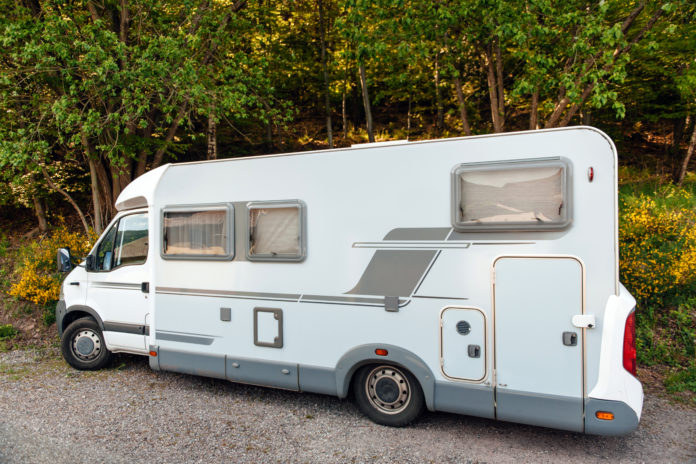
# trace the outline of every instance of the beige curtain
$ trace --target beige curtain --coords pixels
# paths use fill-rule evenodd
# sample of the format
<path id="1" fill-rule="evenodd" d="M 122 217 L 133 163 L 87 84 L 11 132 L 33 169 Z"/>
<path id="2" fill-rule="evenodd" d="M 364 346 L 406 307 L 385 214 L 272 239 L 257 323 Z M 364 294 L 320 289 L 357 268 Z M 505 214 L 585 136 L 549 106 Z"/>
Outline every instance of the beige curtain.
<path id="1" fill-rule="evenodd" d="M 537 168 L 522 168 L 464 172 L 460 173 L 460 198 L 459 223 L 555 223 L 564 221 L 566 215 L 563 194 L 562 177 L 563 169 L 559 167 L 541 167 Z"/>
<path id="2" fill-rule="evenodd" d="M 278 208 L 251 208 L 250 213 L 250 222 L 251 226 L 250 237 L 250 255 L 285 255 L 300 256 L 300 212 L 298 207 L 280 207 Z"/>
<path id="3" fill-rule="evenodd" d="M 226 210 L 218 211 L 176 212 L 165 212 L 164 217 L 165 245 L 164 253 L 171 255 L 214 255 L 224 256 L 228 254 L 227 245 L 227 227 Z"/>

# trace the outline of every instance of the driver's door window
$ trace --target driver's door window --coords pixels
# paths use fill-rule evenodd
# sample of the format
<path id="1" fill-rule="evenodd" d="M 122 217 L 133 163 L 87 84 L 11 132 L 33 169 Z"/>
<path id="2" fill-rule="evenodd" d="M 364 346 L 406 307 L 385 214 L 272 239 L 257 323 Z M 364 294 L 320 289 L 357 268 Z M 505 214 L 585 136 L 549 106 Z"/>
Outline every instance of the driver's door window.
<path id="1" fill-rule="evenodd" d="M 146 261 L 148 249 L 148 234 L 147 213 L 140 213 L 122 217 L 105 235 L 97 250 L 96 271 L 108 271 L 124 265 L 142 264 Z"/>
<path id="2" fill-rule="evenodd" d="M 114 243 L 116 234 L 117 224 L 115 224 L 105 235 L 97 250 L 96 269 L 98 271 L 108 271 L 112 269 Z"/>

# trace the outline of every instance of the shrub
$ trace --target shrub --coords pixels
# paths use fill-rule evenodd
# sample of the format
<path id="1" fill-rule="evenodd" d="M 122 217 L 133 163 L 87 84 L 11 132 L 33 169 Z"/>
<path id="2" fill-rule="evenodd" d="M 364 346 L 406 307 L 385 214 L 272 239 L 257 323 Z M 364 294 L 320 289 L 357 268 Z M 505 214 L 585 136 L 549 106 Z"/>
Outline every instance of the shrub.
<path id="1" fill-rule="evenodd" d="M 619 227 L 620 239 L 620 264 L 621 280 L 642 306 L 652 308 L 668 304 L 677 305 L 681 301 L 696 294 L 696 214 L 694 210 L 685 206 L 691 199 L 691 194 L 685 190 L 671 187 L 663 190 L 653 198 L 641 193 L 638 197 L 622 197 Z"/>
<path id="2" fill-rule="evenodd" d="M 17 283 L 12 286 L 9 293 L 16 297 L 28 300 L 39 305 L 45 305 L 59 299 L 60 288 L 62 276 L 56 269 L 56 257 L 57 249 L 61 247 L 68 247 L 74 256 L 83 256 L 87 254 L 96 238 L 93 234 L 89 237 L 79 233 L 69 231 L 65 225 L 61 225 L 49 235 L 22 248 L 17 271 L 19 279 Z"/>
<path id="3" fill-rule="evenodd" d="M 17 335 L 18 333 L 17 329 L 16 329 L 10 324 L 3 324 L 5 325 L 0 325 L 0 340 L 9 339 L 10 339 Z"/>

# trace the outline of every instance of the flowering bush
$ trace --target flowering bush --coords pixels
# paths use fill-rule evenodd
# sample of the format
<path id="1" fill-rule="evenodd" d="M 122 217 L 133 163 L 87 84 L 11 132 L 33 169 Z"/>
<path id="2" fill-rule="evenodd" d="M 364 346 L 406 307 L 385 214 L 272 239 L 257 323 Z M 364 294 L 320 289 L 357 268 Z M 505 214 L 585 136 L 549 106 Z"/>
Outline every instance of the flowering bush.
<path id="1" fill-rule="evenodd" d="M 21 251 L 21 257 L 18 269 L 18 282 L 12 286 L 9 292 L 13 296 L 31 301 L 40 305 L 45 305 L 59 299 L 60 288 L 62 277 L 56 270 L 56 255 L 58 248 L 65 247 L 69 248 L 73 256 L 85 256 L 89 251 L 96 238 L 92 233 L 88 238 L 83 234 L 69 231 L 65 225 L 61 225 L 49 235 L 24 247 Z"/>
<path id="2" fill-rule="evenodd" d="M 620 269 L 622 281 L 640 304 L 651 307 L 666 304 L 676 304 L 678 299 L 682 299 L 694 294 L 696 289 L 696 213 L 693 209 L 682 206 L 691 199 L 691 194 L 685 190 L 672 187 L 653 198 L 643 194 L 622 199 L 619 225 L 620 245 Z"/>

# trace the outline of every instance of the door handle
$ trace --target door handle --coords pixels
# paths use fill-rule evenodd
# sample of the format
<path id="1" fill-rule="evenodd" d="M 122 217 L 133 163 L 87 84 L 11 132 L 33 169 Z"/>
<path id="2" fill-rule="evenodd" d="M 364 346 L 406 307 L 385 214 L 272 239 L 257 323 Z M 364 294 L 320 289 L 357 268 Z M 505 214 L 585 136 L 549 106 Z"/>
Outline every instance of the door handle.
<path id="1" fill-rule="evenodd" d="M 149 293 L 150 289 L 149 288 L 149 282 L 142 282 L 141 285 L 141 291 L 144 293 Z"/>
<path id="2" fill-rule="evenodd" d="M 577 344 L 577 333 L 575 332 L 563 332 L 562 338 L 564 346 L 576 346 Z"/>

